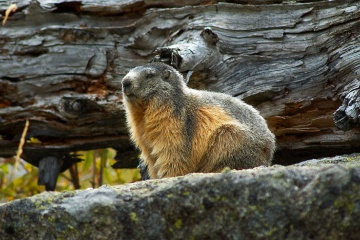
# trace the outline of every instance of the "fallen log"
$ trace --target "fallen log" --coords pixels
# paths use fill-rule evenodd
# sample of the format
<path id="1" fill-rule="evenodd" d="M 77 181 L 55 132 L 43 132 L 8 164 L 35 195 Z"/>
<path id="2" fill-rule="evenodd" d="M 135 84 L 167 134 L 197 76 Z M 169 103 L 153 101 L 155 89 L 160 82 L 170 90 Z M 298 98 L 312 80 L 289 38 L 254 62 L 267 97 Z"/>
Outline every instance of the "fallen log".
<path id="1" fill-rule="evenodd" d="M 360 25 L 360 3 L 356 0 L 299 2 L 277 1 L 236 1 L 232 3 L 201 1 L 184 2 L 170 1 L 163 3 L 156 1 L 82 1 L 46 0 L 42 1 L 19 1 L 15 12 L 10 15 L 0 33 L 0 155 L 4 157 L 15 154 L 26 119 L 31 122 L 26 139 L 35 138 L 39 143 L 28 142 L 24 147 L 24 159 L 36 165 L 44 157 L 52 157 L 46 154 L 38 156 L 42 148 L 57 152 L 64 157 L 75 151 L 97 148 L 112 147 L 118 150 L 119 156 L 134 150 L 129 141 L 125 124 L 120 87 L 120 80 L 131 68 L 153 60 L 167 61 L 185 74 L 191 87 L 227 93 L 242 99 L 258 108 L 277 137 L 277 150 L 274 163 L 288 164 L 309 158 L 355 152 L 360 150 L 358 122 L 357 86 L 359 77 Z M 4 17 L 7 6 L 4 1 L 0 5 L 0 13 Z M 68 165 L 72 163 L 71 158 L 64 158 Z M 289 154 L 296 157 L 289 160 Z M 128 161 L 124 157 L 119 161 Z"/>

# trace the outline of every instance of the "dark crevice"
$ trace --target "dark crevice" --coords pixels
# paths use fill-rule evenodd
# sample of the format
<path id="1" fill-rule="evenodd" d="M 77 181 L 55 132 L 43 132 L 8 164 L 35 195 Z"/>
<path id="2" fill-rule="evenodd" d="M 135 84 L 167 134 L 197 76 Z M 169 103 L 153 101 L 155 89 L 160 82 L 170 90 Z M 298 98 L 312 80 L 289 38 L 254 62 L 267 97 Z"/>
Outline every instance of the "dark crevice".
<path id="1" fill-rule="evenodd" d="M 334 157 L 339 155 L 350 154 L 356 152 L 360 152 L 360 147 L 352 146 L 349 145 L 349 147 L 335 147 L 321 148 L 317 147 L 304 149 L 283 149 L 279 150 L 275 153 L 274 158 L 272 164 L 289 165 L 312 159 L 322 158 L 329 157 Z"/>
<path id="2" fill-rule="evenodd" d="M 52 12 L 56 13 L 71 13 L 80 14 L 78 13 L 82 12 L 82 3 L 77 1 L 73 1 L 71 2 L 67 2 L 55 3 L 56 8 L 57 9 Z"/>
<path id="3" fill-rule="evenodd" d="M 44 54 L 48 53 L 50 51 L 46 48 L 40 47 L 30 47 L 32 48 L 21 49 L 20 51 L 16 51 L 15 50 L 14 55 L 20 56 L 24 56 L 37 57 Z"/>
<path id="4" fill-rule="evenodd" d="M 2 76 L 1 79 L 2 80 L 6 80 L 12 82 L 19 82 L 23 79 L 21 79 L 17 77 Z"/>

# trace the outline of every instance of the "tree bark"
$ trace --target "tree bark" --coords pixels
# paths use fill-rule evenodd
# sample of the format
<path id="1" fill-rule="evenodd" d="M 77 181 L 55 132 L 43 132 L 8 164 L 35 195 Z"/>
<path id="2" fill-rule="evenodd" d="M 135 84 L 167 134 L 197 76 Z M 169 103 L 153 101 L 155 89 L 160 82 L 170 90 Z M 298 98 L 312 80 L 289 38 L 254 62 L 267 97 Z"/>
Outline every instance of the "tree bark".
<path id="1" fill-rule="evenodd" d="M 35 165 L 42 159 L 54 151 L 66 154 L 73 151 L 107 147 L 117 148 L 120 157 L 134 151 L 127 134 L 120 90 L 120 80 L 132 68 L 152 60 L 168 62 L 184 73 L 191 87 L 227 93 L 244 100 L 259 109 L 277 138 L 277 152 L 274 162 L 287 164 L 304 159 L 360 151 L 358 103 L 348 99 L 356 99 L 359 79 L 360 59 L 360 3 L 356 1 L 281 1 L 272 0 L 219 2 L 215 1 L 142 1 L 82 1 L 46 0 L 42 1 L 18 1 L 17 10 L 0 30 L 0 156 L 14 156 L 26 119 L 31 120 L 27 138 L 37 138 L 41 143 L 25 143 L 23 158 Z M 3 16 L 8 6 L 0 2 L 0 12 Z M 333 116 L 336 109 L 335 121 L 340 130 L 334 125 Z M 118 157 L 121 162 L 126 158 Z M 72 158 L 64 158 L 69 162 Z"/>

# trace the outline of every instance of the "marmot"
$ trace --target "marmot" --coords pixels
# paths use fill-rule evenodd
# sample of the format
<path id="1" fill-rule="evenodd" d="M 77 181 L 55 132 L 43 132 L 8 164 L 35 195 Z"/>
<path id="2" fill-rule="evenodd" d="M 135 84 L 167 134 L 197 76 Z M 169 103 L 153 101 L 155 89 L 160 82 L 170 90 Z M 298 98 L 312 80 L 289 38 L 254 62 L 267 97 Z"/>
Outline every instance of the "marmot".
<path id="1" fill-rule="evenodd" d="M 256 109 L 240 100 L 225 94 L 192 89 L 186 86 L 183 76 L 171 66 L 157 62 L 134 68 L 122 79 L 122 88 L 127 121 L 132 140 L 141 151 L 141 159 L 148 168 L 149 175 L 152 179 L 178 176 L 196 172 L 220 172 L 226 167 L 233 169 L 253 168 L 261 165 L 270 166 L 275 149 L 275 137 L 268 128 L 266 122 Z"/>

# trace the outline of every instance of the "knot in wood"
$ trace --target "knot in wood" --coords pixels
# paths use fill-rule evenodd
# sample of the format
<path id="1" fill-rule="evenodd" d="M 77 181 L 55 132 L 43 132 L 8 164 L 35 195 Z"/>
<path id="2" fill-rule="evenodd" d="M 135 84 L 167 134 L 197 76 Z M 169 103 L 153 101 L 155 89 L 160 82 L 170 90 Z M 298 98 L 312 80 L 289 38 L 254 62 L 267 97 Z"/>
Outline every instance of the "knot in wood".
<path id="1" fill-rule="evenodd" d="M 164 47 L 160 47 L 155 50 L 156 55 L 157 54 L 151 61 L 152 62 L 162 62 L 174 67 L 175 69 L 179 69 L 182 61 L 182 58 L 179 53 L 180 49 L 176 48 Z"/>
<path id="2" fill-rule="evenodd" d="M 64 106 L 65 111 L 75 113 L 80 113 L 84 111 L 86 107 L 86 102 L 81 99 L 73 99 L 65 101 Z"/>
<path id="3" fill-rule="evenodd" d="M 211 28 L 209 27 L 205 27 L 201 33 L 200 36 L 201 34 L 201 36 L 207 43 L 212 45 L 216 45 L 219 40 L 219 38 L 217 34 L 213 32 Z"/>
<path id="4" fill-rule="evenodd" d="M 68 118 L 73 118 L 77 117 L 85 112 L 86 112 L 87 107 L 87 103 L 86 99 L 82 99 L 69 97 L 63 97 L 60 102 L 59 106 L 59 110 L 62 114 L 63 115 Z"/>

